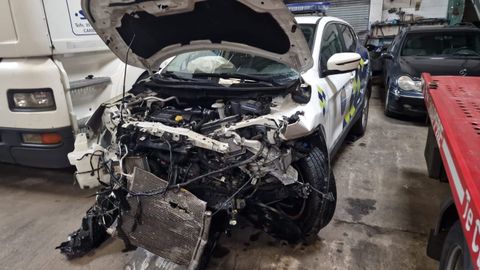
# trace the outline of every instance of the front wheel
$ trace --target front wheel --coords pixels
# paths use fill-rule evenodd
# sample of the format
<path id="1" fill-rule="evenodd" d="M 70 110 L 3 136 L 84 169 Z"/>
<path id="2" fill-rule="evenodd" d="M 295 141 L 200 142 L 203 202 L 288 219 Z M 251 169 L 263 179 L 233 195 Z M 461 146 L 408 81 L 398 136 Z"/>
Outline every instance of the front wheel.
<path id="1" fill-rule="evenodd" d="M 385 99 L 384 114 L 388 117 L 394 117 L 394 113 L 389 109 L 390 103 L 390 96 L 388 88 L 385 92 Z"/>
<path id="2" fill-rule="evenodd" d="M 336 208 L 337 194 L 334 175 L 329 165 L 328 155 L 318 148 L 314 148 L 307 156 L 301 159 L 293 165 L 297 168 L 299 175 L 299 181 L 312 186 L 317 191 L 312 190 L 307 199 L 299 198 L 290 198 L 276 205 L 277 210 L 281 211 L 291 218 L 293 222 L 297 225 L 301 232 L 301 238 L 306 243 L 311 243 L 316 240 L 318 232 L 327 225 L 332 219 Z"/>
<path id="3" fill-rule="evenodd" d="M 461 228 L 461 224 L 458 220 L 451 228 L 448 233 L 443 246 L 439 270 L 467 270 L 474 269 L 472 263 L 468 247 Z"/>

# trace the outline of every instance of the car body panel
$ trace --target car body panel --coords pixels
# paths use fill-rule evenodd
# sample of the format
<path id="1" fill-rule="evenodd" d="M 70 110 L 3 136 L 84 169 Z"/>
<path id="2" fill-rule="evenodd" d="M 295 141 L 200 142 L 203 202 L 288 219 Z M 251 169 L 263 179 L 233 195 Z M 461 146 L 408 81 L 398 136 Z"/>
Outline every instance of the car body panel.
<path id="1" fill-rule="evenodd" d="M 401 56 L 398 60 L 398 65 L 395 65 L 391 68 L 398 68 L 397 74 L 403 72 L 415 78 L 420 78 L 422 72 L 427 71 L 433 75 L 444 75 L 451 74 L 449 75 L 474 76 L 480 76 L 480 59 L 459 58 L 439 57 Z"/>
<path id="2" fill-rule="evenodd" d="M 368 83 L 370 79 L 369 54 L 366 48 L 357 40 L 355 52 L 359 53 L 362 59 L 358 68 L 356 71 L 322 77 L 320 73 L 321 71 L 321 60 L 322 34 L 327 26 L 332 23 L 350 25 L 341 19 L 330 17 L 302 16 L 297 16 L 296 19 L 299 24 L 317 24 L 317 28 L 312 52 L 312 56 L 315 61 L 313 68 L 301 76 L 311 86 L 313 91 L 317 93 L 318 97 L 317 103 L 320 107 L 320 112 L 316 118 L 320 119 L 319 123 L 323 126 L 325 133 L 328 148 L 330 153 L 333 153 L 335 148 L 341 143 L 346 134 L 354 123 L 354 120 L 360 112 L 368 89 Z"/>
<path id="3" fill-rule="evenodd" d="M 82 7 L 96 32 L 119 58 L 132 65 L 150 70 L 157 70 L 161 63 L 171 57 L 185 52 L 212 49 L 217 49 L 248 53 L 268 58 L 287 65 L 301 72 L 307 70 L 312 67 L 313 63 L 308 46 L 291 13 L 281 1 L 266 0 L 261 2 L 250 0 L 235 1 L 231 0 L 164 0 L 136 1 L 127 3 L 116 0 L 102 1 L 82 0 Z M 126 56 L 129 50 L 131 55 Z M 212 18 L 207 20 L 203 18 Z"/>

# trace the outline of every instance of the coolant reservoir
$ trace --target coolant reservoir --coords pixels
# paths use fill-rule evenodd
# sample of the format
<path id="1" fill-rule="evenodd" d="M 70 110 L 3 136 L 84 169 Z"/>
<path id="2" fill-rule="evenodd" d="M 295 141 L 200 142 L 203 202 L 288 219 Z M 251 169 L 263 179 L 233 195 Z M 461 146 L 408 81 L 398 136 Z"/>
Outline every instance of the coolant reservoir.
<path id="1" fill-rule="evenodd" d="M 89 146 L 87 137 L 85 133 L 81 133 L 76 136 L 74 151 L 68 154 L 69 163 L 76 167 L 77 172 L 75 174 L 75 178 L 81 188 L 86 189 L 96 187 L 100 185 L 99 179 L 105 183 L 110 183 L 110 176 L 105 169 L 101 169 L 100 155 L 104 154 L 106 150 L 101 146 L 96 144 Z"/>
<path id="2" fill-rule="evenodd" d="M 217 110 L 219 115 L 220 119 L 224 119 L 226 117 L 225 112 L 225 105 L 223 101 L 222 100 L 218 100 L 217 102 L 212 105 L 212 108 Z"/>

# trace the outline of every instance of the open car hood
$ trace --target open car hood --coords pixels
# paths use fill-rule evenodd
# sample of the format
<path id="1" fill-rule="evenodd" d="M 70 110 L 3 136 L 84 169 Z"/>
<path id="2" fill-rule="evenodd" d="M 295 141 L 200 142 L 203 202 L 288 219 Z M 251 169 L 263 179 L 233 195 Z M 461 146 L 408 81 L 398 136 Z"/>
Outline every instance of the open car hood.
<path id="1" fill-rule="evenodd" d="M 97 33 L 114 53 L 123 61 L 131 65 L 152 71 L 156 71 L 164 60 L 181 53 L 200 50 L 217 49 L 246 53 L 271 59 L 283 63 L 300 72 L 304 72 L 313 66 L 313 60 L 307 43 L 293 16 L 282 1 L 275 0 L 139 0 L 82 0 L 82 7 L 86 16 Z M 129 45 L 131 50 L 127 57 Z"/>

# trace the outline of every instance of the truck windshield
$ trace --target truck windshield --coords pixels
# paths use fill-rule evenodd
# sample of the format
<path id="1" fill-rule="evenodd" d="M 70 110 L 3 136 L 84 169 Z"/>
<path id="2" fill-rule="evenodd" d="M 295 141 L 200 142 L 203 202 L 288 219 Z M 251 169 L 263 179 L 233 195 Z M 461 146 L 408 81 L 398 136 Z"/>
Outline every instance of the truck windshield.
<path id="1" fill-rule="evenodd" d="M 229 74 L 233 77 L 243 76 L 244 77 L 254 78 L 265 81 L 265 80 L 274 81 L 279 84 L 287 83 L 299 79 L 299 73 L 286 65 L 269 59 L 249 54 L 219 50 L 205 50 L 185 53 L 178 55 L 162 70 L 161 74 L 167 75 L 172 74 L 182 78 L 186 78 L 205 77 L 209 74 L 214 75 L 221 75 L 224 77 Z"/>
<path id="2" fill-rule="evenodd" d="M 402 50 L 402 56 L 416 56 L 439 57 L 480 57 L 480 33 L 472 31 L 459 31 L 457 32 L 444 32 L 416 33 L 408 34 Z"/>

